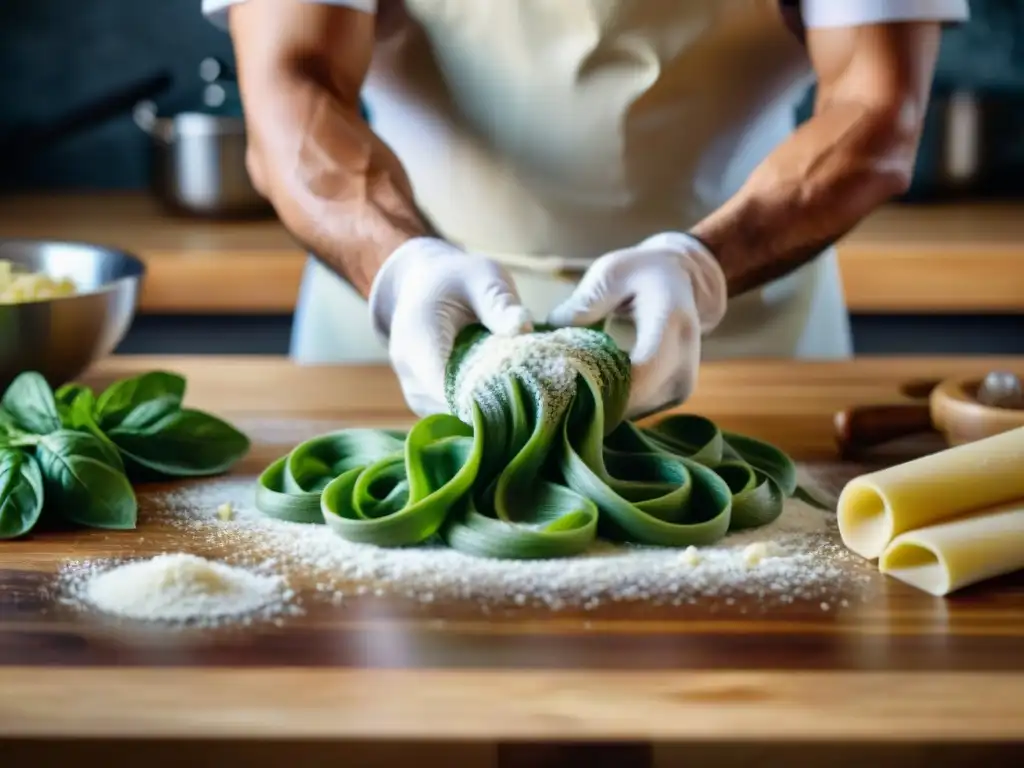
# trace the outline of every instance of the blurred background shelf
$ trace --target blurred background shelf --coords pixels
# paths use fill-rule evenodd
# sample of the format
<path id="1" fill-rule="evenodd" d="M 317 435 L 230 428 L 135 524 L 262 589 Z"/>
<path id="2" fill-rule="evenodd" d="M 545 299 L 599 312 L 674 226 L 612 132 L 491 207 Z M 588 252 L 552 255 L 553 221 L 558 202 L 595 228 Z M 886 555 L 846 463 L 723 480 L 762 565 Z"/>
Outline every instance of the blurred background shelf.
<path id="1" fill-rule="evenodd" d="M 141 314 L 268 314 L 291 313 L 294 309 L 305 255 L 275 218 L 252 221 L 210 221 L 170 215 L 148 193 L 114 192 L 90 194 L 48 194 L 0 198 L 0 237 L 36 237 L 59 240 L 83 240 L 127 250 L 143 259 L 148 267 L 140 304 Z"/>
<path id="2" fill-rule="evenodd" d="M 167 73 L 170 85 L 152 99 L 163 116 L 199 109 L 230 117 L 241 111 L 236 88 L 226 81 L 210 82 L 203 68 L 210 56 L 232 65 L 231 40 L 202 17 L 199 0 L 182 3 L 140 3 L 129 0 L 83 3 L 72 0 L 0 3 L 0 114 L 0 137 L 36 137 L 0 164 L 0 235 L 78 239 L 119 246 L 143 257 L 149 268 L 139 312 L 119 352 L 164 354 L 286 353 L 305 255 L 278 222 L 220 223 L 169 217 L 150 192 L 156 178 L 151 140 L 126 108 L 40 144 L 37 126 L 52 127 L 71 110 L 81 109 L 155 73 Z M 1024 354 L 1024 83 L 1024 4 L 1007 0 L 970 0 L 972 21 L 945 29 L 912 188 L 900 201 L 876 213 L 839 242 L 841 268 L 857 354 Z M 953 147 L 976 159 L 967 176 L 951 177 L 949 158 Z M 806 119 L 812 94 L 796 110 L 797 120 Z"/>
<path id="3" fill-rule="evenodd" d="M 305 254 L 277 220 L 226 222 L 173 217 L 145 193 L 116 192 L 89 194 L 45 194 L 0 198 L 0 237 L 31 237 L 88 241 L 124 249 L 141 257 L 149 268 L 139 308 L 142 314 L 217 315 L 290 315 L 296 303 Z M 895 204 L 880 210 L 837 244 L 848 307 L 853 314 L 885 314 L 1015 313 L 1024 311 L 1024 204 L 1000 203 L 939 204 L 934 206 Z"/>

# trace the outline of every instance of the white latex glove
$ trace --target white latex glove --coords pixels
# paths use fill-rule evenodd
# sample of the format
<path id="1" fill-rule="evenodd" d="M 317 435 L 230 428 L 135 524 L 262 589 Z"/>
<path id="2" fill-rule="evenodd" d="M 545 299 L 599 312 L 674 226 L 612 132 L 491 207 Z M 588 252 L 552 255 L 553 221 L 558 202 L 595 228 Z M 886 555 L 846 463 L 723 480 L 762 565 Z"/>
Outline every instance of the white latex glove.
<path id="1" fill-rule="evenodd" d="M 445 368 L 457 334 L 468 325 L 478 320 L 494 334 L 511 335 L 532 329 L 529 314 L 521 304 L 513 282 L 503 267 L 481 256 L 468 253 L 440 239 L 424 237 L 405 242 L 385 262 L 372 284 L 369 305 L 374 330 L 387 345 L 391 362 L 398 376 L 407 404 L 420 417 L 448 411 L 444 393 Z"/>
<path id="2" fill-rule="evenodd" d="M 725 312 L 727 300 L 726 278 L 714 257 L 700 241 L 686 234 L 671 232 L 652 236 L 635 247 L 615 251 L 602 256 L 587 270 L 573 294 L 552 312 L 547 321 L 555 325 L 591 325 L 613 314 L 625 314 L 632 320 L 636 331 L 636 341 L 631 351 L 632 379 L 628 416 L 635 418 L 686 401 L 696 386 L 701 353 L 701 337 L 719 324 Z"/>

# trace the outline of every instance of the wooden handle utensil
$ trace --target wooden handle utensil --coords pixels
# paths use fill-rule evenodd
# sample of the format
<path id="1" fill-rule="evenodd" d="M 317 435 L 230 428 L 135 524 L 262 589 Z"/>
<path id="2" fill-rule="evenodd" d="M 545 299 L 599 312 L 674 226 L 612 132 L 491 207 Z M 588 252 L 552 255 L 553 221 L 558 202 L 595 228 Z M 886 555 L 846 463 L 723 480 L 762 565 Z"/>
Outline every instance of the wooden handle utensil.
<path id="1" fill-rule="evenodd" d="M 856 406 L 837 413 L 834 419 L 836 438 L 842 456 L 847 457 L 896 439 L 934 431 L 929 407 L 926 403 L 910 403 Z"/>

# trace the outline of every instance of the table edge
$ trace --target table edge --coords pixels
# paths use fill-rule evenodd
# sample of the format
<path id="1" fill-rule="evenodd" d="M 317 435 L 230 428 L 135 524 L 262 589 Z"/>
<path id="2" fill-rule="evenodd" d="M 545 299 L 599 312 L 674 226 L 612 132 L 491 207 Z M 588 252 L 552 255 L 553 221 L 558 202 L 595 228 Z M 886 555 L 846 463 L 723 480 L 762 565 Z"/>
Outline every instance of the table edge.
<path id="1" fill-rule="evenodd" d="M 966 673 L 666 671 L 646 672 L 518 670 L 373 670 L 176 668 L 160 669 L 9 667 L 0 670 L 0 737 L 203 738 L 290 738 L 476 740 L 482 739 L 699 741 L 796 742 L 1014 742 L 1024 739 L 1024 672 Z"/>

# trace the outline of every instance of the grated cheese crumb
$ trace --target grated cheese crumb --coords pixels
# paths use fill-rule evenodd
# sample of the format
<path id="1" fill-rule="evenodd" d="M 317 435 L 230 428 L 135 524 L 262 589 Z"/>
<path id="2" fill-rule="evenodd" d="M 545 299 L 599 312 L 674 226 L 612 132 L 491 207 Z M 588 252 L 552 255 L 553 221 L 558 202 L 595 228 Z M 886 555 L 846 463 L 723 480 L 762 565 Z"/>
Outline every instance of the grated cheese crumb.
<path id="1" fill-rule="evenodd" d="M 743 551 L 743 557 L 745 565 L 750 568 L 756 567 L 762 563 L 765 559 L 779 556 L 780 550 L 778 546 L 772 542 L 768 541 L 758 541 L 747 546 Z"/>
<path id="2" fill-rule="evenodd" d="M 691 567 L 699 565 L 701 561 L 701 556 L 699 551 L 696 547 L 691 545 L 680 555 L 680 560 L 683 564 Z"/>

